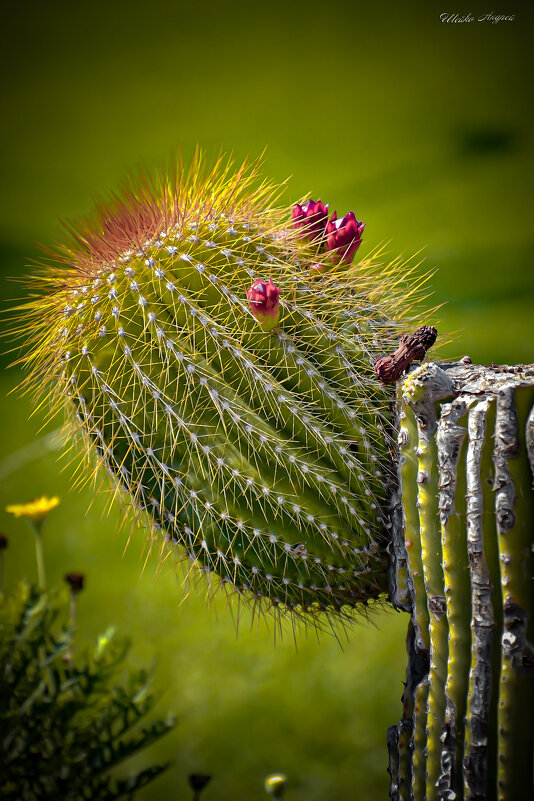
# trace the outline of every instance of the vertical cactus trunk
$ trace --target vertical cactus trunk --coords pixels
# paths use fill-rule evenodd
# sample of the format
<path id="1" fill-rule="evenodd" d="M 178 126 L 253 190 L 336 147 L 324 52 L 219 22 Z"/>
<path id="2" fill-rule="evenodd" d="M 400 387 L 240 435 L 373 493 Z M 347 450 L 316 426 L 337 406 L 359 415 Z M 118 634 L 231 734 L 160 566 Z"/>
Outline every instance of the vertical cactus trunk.
<path id="1" fill-rule="evenodd" d="M 406 610 L 406 588 L 411 597 L 407 644 L 409 659 L 401 722 L 388 731 L 391 782 L 390 797 L 396 801 L 526 801 L 533 797 L 534 621 L 534 367 L 483 367 L 460 363 L 451 365 L 424 364 L 400 383 L 398 401 L 401 492 L 394 511 L 394 604 Z"/>

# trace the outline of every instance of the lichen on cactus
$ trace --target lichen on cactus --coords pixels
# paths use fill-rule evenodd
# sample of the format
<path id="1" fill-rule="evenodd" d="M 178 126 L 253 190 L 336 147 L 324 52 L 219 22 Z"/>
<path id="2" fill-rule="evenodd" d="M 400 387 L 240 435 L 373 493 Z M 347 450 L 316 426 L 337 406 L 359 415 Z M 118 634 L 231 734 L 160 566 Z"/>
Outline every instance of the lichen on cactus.
<path id="1" fill-rule="evenodd" d="M 21 361 L 30 366 L 29 391 L 49 392 L 100 464 L 106 467 L 136 509 L 147 512 L 154 532 L 161 535 L 189 561 L 190 569 L 218 576 L 227 587 L 271 608 L 313 613 L 321 610 L 337 614 L 383 596 L 387 592 L 388 484 L 392 477 L 391 392 L 376 378 L 372 361 L 392 347 L 402 329 L 416 322 L 414 307 L 418 294 L 415 268 L 399 260 L 384 266 L 377 252 L 354 265 L 363 229 L 352 212 L 339 220 L 320 202 L 297 203 L 292 214 L 276 205 L 281 189 L 258 179 L 257 165 L 234 167 L 222 158 L 209 169 L 198 155 L 188 171 L 180 165 L 154 179 L 132 179 L 89 219 L 69 226 L 69 237 L 32 281 L 36 296 L 22 311 L 24 334 L 32 345 Z"/>

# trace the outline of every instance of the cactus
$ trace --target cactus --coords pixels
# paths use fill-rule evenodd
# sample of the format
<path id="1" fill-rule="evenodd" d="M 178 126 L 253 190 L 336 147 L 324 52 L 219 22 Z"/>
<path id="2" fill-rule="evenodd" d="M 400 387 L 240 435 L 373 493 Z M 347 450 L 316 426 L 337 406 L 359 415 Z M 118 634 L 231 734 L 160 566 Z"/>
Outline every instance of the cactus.
<path id="1" fill-rule="evenodd" d="M 406 582 L 403 563 L 406 559 L 413 604 L 408 644 L 409 658 L 403 720 L 389 731 L 390 766 L 399 765 L 403 756 L 401 737 L 408 727 L 413 732 L 410 745 L 411 767 L 403 771 L 392 769 L 392 799 L 490 801 L 528 801 L 533 792 L 534 618 L 533 563 L 534 367 L 486 368 L 461 363 L 454 365 L 423 365 L 400 384 L 399 395 L 403 527 L 397 523 L 394 530 L 402 583 Z"/>
<path id="2" fill-rule="evenodd" d="M 415 269 L 399 260 L 383 266 L 376 254 L 352 265 L 364 228 L 352 212 L 339 220 L 319 201 L 296 205 L 292 215 L 274 205 L 279 189 L 257 181 L 255 166 L 233 170 L 223 160 L 207 170 L 199 156 L 188 172 L 178 166 L 170 175 L 130 181 L 122 196 L 103 204 L 92 219 L 70 227 L 70 240 L 55 252 L 55 261 L 44 268 L 42 291 L 22 312 L 32 346 L 23 361 L 31 365 L 30 387 L 51 390 L 55 408 L 62 404 L 88 447 L 107 468 L 136 509 L 148 512 L 153 529 L 181 548 L 193 571 L 216 574 L 228 587 L 269 608 L 306 613 L 325 611 L 339 615 L 387 593 L 388 484 L 393 479 L 392 456 L 391 392 L 374 375 L 373 360 L 394 344 L 401 327 L 412 324 L 418 288 Z"/>
<path id="3" fill-rule="evenodd" d="M 27 387 L 50 392 L 56 408 L 63 405 L 74 428 L 135 509 L 147 514 L 153 531 L 187 562 L 189 574 L 211 574 L 232 591 L 274 613 L 289 612 L 315 622 L 349 616 L 372 600 L 386 599 L 411 614 L 407 640 L 409 659 L 401 722 L 388 732 L 392 800 L 412 801 L 517 801 L 531 797 L 533 733 L 528 716 L 533 700 L 532 496 L 528 462 L 534 462 L 533 368 L 480 369 L 466 364 L 425 366 L 402 382 L 395 415 L 391 383 L 435 341 L 436 329 L 426 326 L 387 356 L 402 329 L 418 321 L 414 309 L 422 282 L 415 269 L 399 260 L 382 266 L 378 251 L 354 265 L 364 227 L 352 211 L 340 218 L 319 200 L 297 203 L 291 211 L 276 207 L 279 189 L 257 181 L 255 164 L 234 170 L 222 159 L 209 171 L 198 156 L 188 173 L 181 167 L 154 180 L 134 179 L 89 220 L 70 227 L 70 238 L 47 264 L 35 299 L 21 309 L 31 348 L 22 361 L 31 367 Z M 395 428 L 400 456 L 397 476 Z"/>

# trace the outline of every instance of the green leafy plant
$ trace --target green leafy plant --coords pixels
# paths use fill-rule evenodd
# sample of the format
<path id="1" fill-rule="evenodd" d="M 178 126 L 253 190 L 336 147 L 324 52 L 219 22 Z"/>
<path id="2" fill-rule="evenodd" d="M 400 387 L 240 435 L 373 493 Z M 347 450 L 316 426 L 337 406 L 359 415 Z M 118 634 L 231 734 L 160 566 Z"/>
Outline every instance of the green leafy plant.
<path id="1" fill-rule="evenodd" d="M 57 801 L 133 799 L 135 792 L 157 778 L 167 765 L 154 765 L 126 778 L 117 778 L 115 767 L 162 737 L 173 727 L 173 719 L 141 725 L 154 708 L 155 699 L 150 690 L 150 675 L 145 669 L 130 673 L 125 683 L 119 683 L 118 674 L 123 667 L 130 644 L 110 629 L 99 638 L 93 652 L 82 658 L 73 658 L 71 652 L 71 631 L 58 626 L 58 619 L 64 611 L 60 599 L 51 599 L 23 581 L 13 593 L 0 595 L 0 796 L 7 801 Z"/>

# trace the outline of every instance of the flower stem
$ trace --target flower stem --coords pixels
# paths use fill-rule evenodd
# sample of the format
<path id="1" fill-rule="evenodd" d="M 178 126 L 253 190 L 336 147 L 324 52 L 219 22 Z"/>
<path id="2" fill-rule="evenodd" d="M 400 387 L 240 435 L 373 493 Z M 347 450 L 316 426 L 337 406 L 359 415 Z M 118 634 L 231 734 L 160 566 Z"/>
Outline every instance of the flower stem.
<path id="1" fill-rule="evenodd" d="M 74 629 L 76 621 L 77 603 L 77 593 L 71 590 L 70 597 L 70 605 L 69 624 L 69 628 Z"/>
<path id="2" fill-rule="evenodd" d="M 43 545 L 41 533 L 37 527 L 33 526 L 35 537 L 35 546 L 37 567 L 38 585 L 40 592 L 44 593 L 46 590 L 46 579 L 44 555 Z"/>

